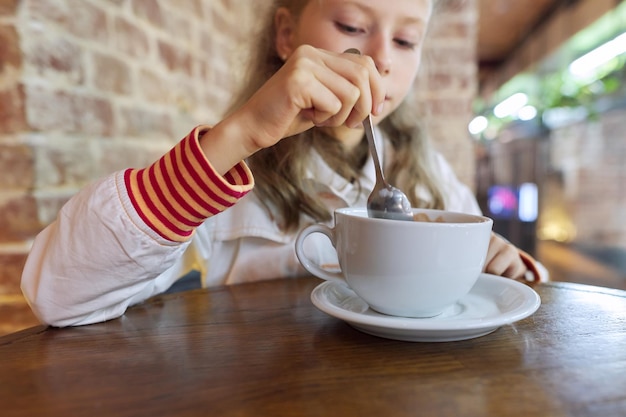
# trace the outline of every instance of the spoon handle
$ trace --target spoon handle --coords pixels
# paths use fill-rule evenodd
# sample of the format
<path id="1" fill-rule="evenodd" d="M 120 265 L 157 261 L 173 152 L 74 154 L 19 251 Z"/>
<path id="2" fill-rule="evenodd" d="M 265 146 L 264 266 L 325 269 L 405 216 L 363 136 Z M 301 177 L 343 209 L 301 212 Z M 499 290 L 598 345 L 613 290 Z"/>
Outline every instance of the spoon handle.
<path id="1" fill-rule="evenodd" d="M 367 118 L 364 119 L 363 123 L 365 134 L 367 138 L 369 147 L 373 160 L 375 168 L 376 176 L 376 181 L 382 184 L 388 185 L 387 184 L 382 172 L 380 160 L 378 154 L 376 147 L 374 136 L 374 132 L 372 124 L 371 115 L 368 114 Z"/>
<path id="2" fill-rule="evenodd" d="M 388 185 L 386 181 L 382 172 L 380 160 L 378 155 L 374 138 L 374 131 L 370 113 L 367 117 L 363 122 L 364 131 L 368 141 L 369 147 L 370 152 L 372 156 L 375 168 L 376 178 L 376 182 L 379 184 L 383 184 L 386 188 Z M 344 51 L 344 53 L 349 53 L 359 55 L 361 55 L 361 53 L 358 49 L 354 48 L 350 48 Z"/>

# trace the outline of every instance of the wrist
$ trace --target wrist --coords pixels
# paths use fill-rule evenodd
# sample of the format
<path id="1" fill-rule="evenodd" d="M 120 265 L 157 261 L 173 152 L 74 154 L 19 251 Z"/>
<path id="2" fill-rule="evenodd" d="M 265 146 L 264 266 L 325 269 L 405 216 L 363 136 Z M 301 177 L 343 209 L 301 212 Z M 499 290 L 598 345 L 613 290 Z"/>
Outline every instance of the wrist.
<path id="1" fill-rule="evenodd" d="M 256 144 L 249 133 L 241 126 L 244 126 L 234 115 L 225 119 L 203 134 L 199 141 L 200 146 L 206 157 L 210 162 L 218 173 L 222 175 L 229 171 L 233 167 L 260 149 Z"/>

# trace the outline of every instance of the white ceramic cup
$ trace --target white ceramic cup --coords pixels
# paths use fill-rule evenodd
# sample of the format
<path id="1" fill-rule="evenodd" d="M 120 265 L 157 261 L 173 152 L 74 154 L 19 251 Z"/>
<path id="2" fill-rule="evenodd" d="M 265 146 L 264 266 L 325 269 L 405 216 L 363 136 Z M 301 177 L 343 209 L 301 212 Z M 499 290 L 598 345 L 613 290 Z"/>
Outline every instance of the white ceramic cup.
<path id="1" fill-rule="evenodd" d="M 388 315 L 407 317 L 431 317 L 436 316 L 467 294 L 478 279 L 485 263 L 493 221 L 488 217 L 437 210 L 414 209 L 414 213 L 424 213 L 432 220 L 438 219 L 444 222 L 404 221 L 369 218 L 365 208 L 342 208 L 334 211 L 335 224 L 333 228 L 320 224 L 308 226 L 299 233 L 295 245 L 297 257 L 306 270 L 317 277 L 348 286 L 374 310 Z M 337 272 L 326 270 L 311 260 L 305 253 L 303 245 L 306 237 L 314 233 L 322 233 L 329 238 L 337 252 L 341 271 Z"/>

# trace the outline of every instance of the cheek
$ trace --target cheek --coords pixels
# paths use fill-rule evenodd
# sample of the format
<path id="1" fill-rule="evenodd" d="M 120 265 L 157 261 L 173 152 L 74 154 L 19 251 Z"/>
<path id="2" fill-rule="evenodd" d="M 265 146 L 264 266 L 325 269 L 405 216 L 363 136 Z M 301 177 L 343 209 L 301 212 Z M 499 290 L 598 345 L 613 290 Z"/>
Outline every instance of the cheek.
<path id="1" fill-rule="evenodd" d="M 417 62 L 408 63 L 394 68 L 395 72 L 392 69 L 392 75 L 389 76 L 386 85 L 388 92 L 393 98 L 393 102 L 389 103 L 385 106 L 384 112 L 381 115 L 381 119 L 384 119 L 398 107 L 414 87 L 415 80 L 418 72 L 420 62 L 418 59 Z"/>
<path id="2" fill-rule="evenodd" d="M 392 72 L 391 79 L 392 87 L 394 90 L 394 96 L 403 99 L 413 87 L 413 85 L 417 76 L 420 65 L 420 61 L 418 60 L 415 62 L 406 63 L 395 66 L 395 73 Z"/>

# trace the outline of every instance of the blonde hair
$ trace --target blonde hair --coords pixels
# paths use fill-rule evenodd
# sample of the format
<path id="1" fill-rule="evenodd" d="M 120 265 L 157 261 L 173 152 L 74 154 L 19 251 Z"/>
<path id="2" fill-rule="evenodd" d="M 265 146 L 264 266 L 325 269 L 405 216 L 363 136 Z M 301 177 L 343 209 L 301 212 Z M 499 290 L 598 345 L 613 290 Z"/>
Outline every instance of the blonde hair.
<path id="1" fill-rule="evenodd" d="M 312 151 L 317 151 L 329 166 L 346 179 L 355 181 L 357 185 L 361 170 L 368 157 L 368 148 L 365 140 L 348 153 L 339 141 L 330 138 L 321 128 L 313 128 L 291 138 L 279 141 L 276 145 L 259 151 L 246 160 L 255 176 L 255 192 L 284 231 L 293 231 L 299 229 L 302 214 L 308 215 L 315 221 L 329 221 L 332 215 L 324 203 L 314 194 L 307 193 L 305 175 Z M 392 145 L 394 158 L 385 171 L 387 181 L 405 191 L 413 207 L 432 208 L 444 208 L 444 197 L 434 168 L 435 158 L 432 147 L 416 120 L 417 111 L 410 107 L 408 99 L 378 125 Z M 230 112 L 244 104 L 283 64 L 275 48 L 276 29 L 274 23 L 275 12 L 282 7 L 289 9 L 293 16 L 299 17 L 309 0 L 276 0 L 270 8 L 253 47 L 248 73 L 242 89 L 230 108 Z M 416 192 L 418 186 L 426 189 L 432 198 L 427 201 L 419 198 Z"/>

